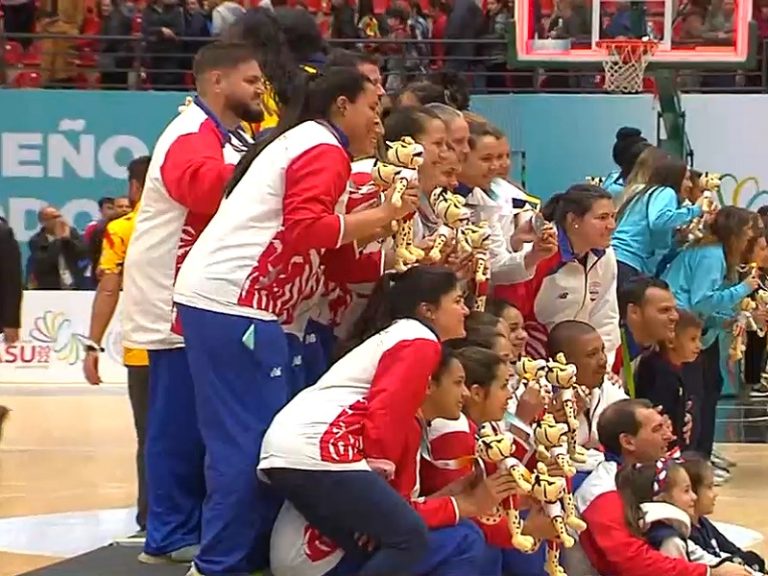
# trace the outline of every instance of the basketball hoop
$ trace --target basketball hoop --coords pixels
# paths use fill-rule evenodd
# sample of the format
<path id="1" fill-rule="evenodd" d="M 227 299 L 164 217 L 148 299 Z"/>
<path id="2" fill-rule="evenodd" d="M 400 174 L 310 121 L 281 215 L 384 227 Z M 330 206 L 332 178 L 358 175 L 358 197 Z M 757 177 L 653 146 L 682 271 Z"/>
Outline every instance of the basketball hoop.
<path id="1" fill-rule="evenodd" d="M 605 75 L 604 89 L 609 92 L 620 93 L 638 93 L 643 91 L 643 82 L 645 69 L 650 58 L 655 52 L 658 46 L 658 41 L 650 39 L 612 39 L 599 41 L 596 45 L 607 53 L 603 64 Z"/>

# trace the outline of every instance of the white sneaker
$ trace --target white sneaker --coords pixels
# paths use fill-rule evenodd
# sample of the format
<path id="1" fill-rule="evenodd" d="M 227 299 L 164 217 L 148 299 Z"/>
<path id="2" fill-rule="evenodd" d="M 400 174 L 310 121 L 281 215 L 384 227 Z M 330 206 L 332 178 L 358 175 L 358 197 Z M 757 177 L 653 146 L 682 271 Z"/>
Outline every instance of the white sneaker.
<path id="1" fill-rule="evenodd" d="M 153 555 L 143 552 L 138 556 L 138 561 L 142 563 L 151 565 L 166 564 L 186 564 L 191 563 L 199 551 L 200 545 L 191 545 L 172 552 L 168 554 L 160 555 Z"/>
<path id="2" fill-rule="evenodd" d="M 731 479 L 731 473 L 723 469 L 719 468 L 715 468 L 713 473 L 715 486 L 721 486 L 726 483 Z"/>
<path id="3" fill-rule="evenodd" d="M 736 462 L 728 458 L 721 453 L 715 450 L 713 450 L 711 457 L 712 463 L 719 468 L 723 468 L 728 469 L 736 466 L 738 464 Z"/>

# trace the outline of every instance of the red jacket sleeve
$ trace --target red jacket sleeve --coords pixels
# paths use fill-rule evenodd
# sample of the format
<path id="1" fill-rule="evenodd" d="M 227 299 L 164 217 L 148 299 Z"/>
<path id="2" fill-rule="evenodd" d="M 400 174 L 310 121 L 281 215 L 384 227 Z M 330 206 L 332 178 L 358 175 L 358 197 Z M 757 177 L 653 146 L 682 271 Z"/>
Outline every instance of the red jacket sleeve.
<path id="1" fill-rule="evenodd" d="M 366 458 L 390 461 L 394 465 L 401 456 L 404 441 L 400 432 L 409 428 L 425 397 L 429 381 L 439 362 L 441 351 L 440 342 L 423 338 L 401 341 L 385 352 L 379 361 L 368 396 L 368 408 L 363 424 L 363 443 Z"/>
<path id="2" fill-rule="evenodd" d="M 307 150 L 292 160 L 286 169 L 285 180 L 284 215 L 284 229 L 285 241 L 292 253 L 303 253 L 313 249 L 328 249 L 337 248 L 340 244 L 343 233 L 343 217 L 335 212 L 335 205 L 346 189 L 350 173 L 350 161 L 345 151 L 337 145 L 329 144 L 320 144 Z"/>
<path id="3" fill-rule="evenodd" d="M 534 310 L 536 297 L 542 285 L 544 280 L 560 262 L 560 254 L 558 252 L 553 255 L 542 262 L 537 266 L 533 277 L 526 281 L 514 284 L 499 285 L 495 287 L 494 296 L 507 302 L 515 306 L 526 321 L 536 321 Z"/>
<path id="4" fill-rule="evenodd" d="M 207 119 L 201 126 L 198 132 L 180 136 L 169 147 L 161 167 L 161 177 L 169 196 L 192 212 L 211 215 L 215 214 L 221 201 L 225 186 L 233 174 L 235 165 L 224 163 L 222 138 L 216 127 Z"/>
<path id="5" fill-rule="evenodd" d="M 453 497 L 448 496 L 440 496 L 438 497 L 425 499 L 421 498 L 411 500 L 411 504 L 417 513 L 421 516 L 428 528 L 433 529 L 456 525 L 459 519 L 458 507 Z"/>
<path id="6" fill-rule="evenodd" d="M 606 562 L 610 563 L 610 574 L 625 576 L 648 576 L 654 574 L 663 574 L 667 576 L 706 576 L 708 572 L 707 566 L 689 562 L 683 559 L 671 558 L 652 548 L 647 542 L 635 536 L 629 530 L 624 519 L 622 502 L 618 491 L 611 491 L 598 496 L 582 513 L 583 520 L 587 523 L 588 529 L 581 537 L 590 542 L 583 542 L 583 549 L 593 566 L 600 566 Z"/>
<path id="7" fill-rule="evenodd" d="M 327 251 L 321 256 L 321 260 L 325 266 L 325 276 L 334 282 L 347 284 L 374 283 L 383 275 L 383 256 L 381 252 L 365 252 L 358 254 L 353 243 L 348 243 L 336 249 Z"/>

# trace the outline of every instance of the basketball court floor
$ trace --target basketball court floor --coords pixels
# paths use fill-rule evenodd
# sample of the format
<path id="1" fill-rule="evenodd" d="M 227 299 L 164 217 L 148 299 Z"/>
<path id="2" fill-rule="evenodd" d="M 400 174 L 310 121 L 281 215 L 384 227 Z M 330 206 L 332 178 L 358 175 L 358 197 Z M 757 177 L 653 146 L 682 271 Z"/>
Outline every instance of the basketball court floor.
<path id="1" fill-rule="evenodd" d="M 0 576 L 13 576 L 25 573 L 104 546 L 135 531 L 133 505 L 136 487 L 134 472 L 134 440 L 129 401 L 122 387 L 16 387 L 4 385 L 0 387 L 0 404 L 13 408 L 0 449 Z M 743 542 L 754 542 L 754 550 L 768 552 L 761 540 L 768 532 L 768 498 L 764 489 L 768 476 L 768 446 L 765 442 L 768 428 L 768 412 L 764 403 L 747 405 L 735 403 L 721 408 L 720 437 L 729 441 L 721 450 L 738 461 L 732 482 L 720 490 L 716 519 L 748 529 L 735 532 Z M 150 573 L 137 563 L 125 562 L 131 569 L 125 575 Z M 139 549 L 123 547 L 119 554 L 125 559 L 134 557 Z M 151 574 L 159 576 L 172 573 L 150 566 Z M 87 576 L 98 572 L 73 572 L 68 576 Z M 66 572 L 51 571 L 50 576 Z"/>

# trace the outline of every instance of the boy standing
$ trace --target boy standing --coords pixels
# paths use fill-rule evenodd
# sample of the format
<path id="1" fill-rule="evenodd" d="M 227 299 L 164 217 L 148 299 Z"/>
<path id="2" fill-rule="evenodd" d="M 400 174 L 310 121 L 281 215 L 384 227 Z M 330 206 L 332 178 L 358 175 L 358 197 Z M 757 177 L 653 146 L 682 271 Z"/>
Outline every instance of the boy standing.
<path id="1" fill-rule="evenodd" d="M 687 413 L 689 409 L 689 400 L 693 403 L 700 401 L 700 392 L 701 384 L 693 371 L 683 369 L 683 365 L 695 361 L 701 351 L 702 322 L 696 315 L 684 310 L 678 310 L 679 317 L 673 338 L 659 344 L 659 348 L 646 354 L 641 358 L 635 378 L 637 397 L 649 400 L 655 407 L 661 407 L 663 413 L 669 417 L 675 437 L 672 448 L 686 449 L 690 441 L 685 433 Z"/>

